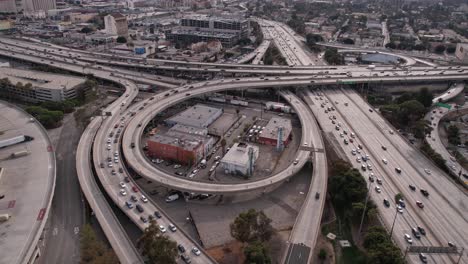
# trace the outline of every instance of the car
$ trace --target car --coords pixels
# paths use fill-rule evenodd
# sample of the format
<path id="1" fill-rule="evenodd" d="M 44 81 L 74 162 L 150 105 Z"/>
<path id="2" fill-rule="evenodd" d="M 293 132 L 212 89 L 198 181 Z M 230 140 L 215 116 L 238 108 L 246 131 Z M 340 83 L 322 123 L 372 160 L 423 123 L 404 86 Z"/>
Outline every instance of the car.
<path id="1" fill-rule="evenodd" d="M 397 173 L 401 173 L 402 172 L 401 168 L 397 168 L 399 167 L 395 168 L 395 170 Z"/>
<path id="2" fill-rule="evenodd" d="M 137 202 L 138 202 L 138 200 L 136 196 L 132 195 L 131 195 L 130 199 L 132 200 L 130 201 Z"/>
<path id="3" fill-rule="evenodd" d="M 389 130 L 389 132 L 388 130 L 389 134 L 393 134 L 392 135 L 394 134 L 393 130 Z"/>
<path id="4" fill-rule="evenodd" d="M 119 169 L 119 173 L 123 173 L 123 168 L 120 167 Z"/>
<path id="5" fill-rule="evenodd" d="M 352 155 L 356 155 L 356 150 L 354 149 L 352 149 L 351 153 Z"/>
<path id="6" fill-rule="evenodd" d="M 417 228 L 421 235 L 426 235 L 426 233 L 425 229 L 419 226 Z"/>
<path id="7" fill-rule="evenodd" d="M 100 163 L 100 167 L 102 168 L 106 167 L 104 165 L 104 163 Z"/>
<path id="8" fill-rule="evenodd" d="M 316 192 L 315 198 L 317 201 L 320 197 L 320 193 L 318 192 Z"/>
<path id="9" fill-rule="evenodd" d="M 127 201 L 126 200 L 125 205 L 128 207 L 126 208 L 132 209 L 133 208 L 133 204 L 131 202 Z"/>
<path id="10" fill-rule="evenodd" d="M 138 188 L 136 186 L 132 186 L 132 191 L 134 192 L 138 192 Z"/>
<path id="11" fill-rule="evenodd" d="M 144 212 L 144 208 L 139 204 L 136 205 L 136 209 L 139 213 L 143 213 Z"/>
<path id="12" fill-rule="evenodd" d="M 401 205 L 397 205 L 397 210 L 399 213 L 403 213 L 403 207 L 402 209 Z"/>
<path id="13" fill-rule="evenodd" d="M 293 163 L 295 165 L 297 165 L 299 161 L 299 159 L 295 159 Z"/>
<path id="14" fill-rule="evenodd" d="M 186 255 L 184 253 L 183 255 L 182 253 L 181 258 L 186 264 L 190 264 L 191 262 L 190 258 Z"/>
<path id="15" fill-rule="evenodd" d="M 163 225 L 159 225 L 159 230 L 163 233 L 165 233 L 167 231 L 165 227 Z"/>
<path id="16" fill-rule="evenodd" d="M 192 250 L 193 254 L 197 255 L 195 256 L 200 256 L 201 254 L 200 250 L 196 247 L 193 247 Z"/>
<path id="17" fill-rule="evenodd" d="M 306 142 L 302 145 L 304 146 L 308 146 L 308 143 Z"/>
<path id="18" fill-rule="evenodd" d="M 367 168 L 365 163 L 364 163 L 361 165 L 361 169 L 364 171 L 366 171 Z"/>
<path id="19" fill-rule="evenodd" d="M 143 194 L 140 199 L 141 199 L 142 202 L 147 203 L 148 201 L 148 200 Z"/>
<path id="20" fill-rule="evenodd" d="M 358 144 L 358 148 L 360 149 L 364 149 L 363 148 L 361 144 Z"/>
<path id="21" fill-rule="evenodd" d="M 174 226 L 176 225 L 173 225 L 172 223 L 168 225 L 169 229 L 173 232 L 176 232 L 177 230 L 178 229 Z"/>
<path id="22" fill-rule="evenodd" d="M 385 152 L 387 149 L 387 147 L 382 145 L 381 147 Z"/>
<path id="23" fill-rule="evenodd" d="M 369 108 L 369 112 L 371 112 L 372 114 L 373 110 Z"/>
<path id="24" fill-rule="evenodd" d="M 398 204 L 403 208 L 407 207 L 406 206 L 406 205 L 403 199 L 402 198 L 398 200 Z"/>
<path id="25" fill-rule="evenodd" d="M 412 244 L 413 242 L 413 241 L 410 235 L 409 234 L 405 234 L 404 237 L 407 242 L 407 243 Z"/>
<path id="26" fill-rule="evenodd" d="M 412 228 L 412 232 L 415 237 L 419 239 L 421 238 L 421 235 L 417 229 L 418 228 Z"/>
<path id="27" fill-rule="evenodd" d="M 342 137 L 343 139 L 344 135 L 343 133 L 342 133 L 340 133 L 340 137 Z"/>
<path id="28" fill-rule="evenodd" d="M 456 245 L 454 243 L 449 241 L 448 244 L 449 247 L 456 247 Z"/>
<path id="29" fill-rule="evenodd" d="M 113 169 L 112 171 L 111 169 L 111 174 L 114 175 L 116 175 L 116 171 Z"/>
<path id="30" fill-rule="evenodd" d="M 422 209 L 423 207 L 424 209 L 424 204 L 420 201 L 416 201 L 417 206 Z"/>
<path id="31" fill-rule="evenodd" d="M 180 164 L 176 164 L 172 167 L 175 169 L 181 168 L 181 165 Z"/>
<path id="32" fill-rule="evenodd" d="M 373 176 L 369 176 L 369 178 L 368 178 L 370 182 L 374 182 L 374 177 Z"/>
<path id="33" fill-rule="evenodd" d="M 377 187 L 376 185 L 375 190 L 377 193 L 381 193 L 381 189 L 378 185 Z"/>
<path id="34" fill-rule="evenodd" d="M 356 160 L 359 164 L 361 162 L 361 158 L 359 157 L 357 157 Z"/>
<path id="35" fill-rule="evenodd" d="M 141 216 L 140 219 L 143 223 L 147 223 L 148 221 L 148 220 L 145 216 Z"/>
<path id="36" fill-rule="evenodd" d="M 122 196 L 126 196 L 127 194 L 125 190 L 126 189 L 120 189 L 120 193 Z"/>
<path id="37" fill-rule="evenodd" d="M 176 171 L 175 174 L 179 176 L 183 176 L 184 174 L 184 173 L 180 171 Z"/>
<path id="38" fill-rule="evenodd" d="M 186 251 L 185 247 L 181 244 L 180 243 L 177 247 L 180 252 L 183 253 Z"/>
<path id="39" fill-rule="evenodd" d="M 158 212 L 160 211 L 156 211 L 155 210 L 154 215 L 156 218 L 161 218 L 162 217 L 160 213 Z"/>
<path id="40" fill-rule="evenodd" d="M 390 207 L 390 203 L 389 200 L 385 199 L 384 198 L 383 202 L 386 207 Z"/>
<path id="41" fill-rule="evenodd" d="M 430 175 L 431 174 L 431 170 L 427 169 L 425 169 L 423 170 L 427 173 L 426 174 Z"/>
<path id="42" fill-rule="evenodd" d="M 424 196 L 428 197 L 429 195 L 428 191 L 424 189 L 421 189 L 420 191 Z"/>
<path id="43" fill-rule="evenodd" d="M 196 176 L 196 174 L 194 173 L 192 173 L 187 177 L 192 178 Z"/>
<path id="44" fill-rule="evenodd" d="M 382 161 L 384 164 L 388 164 L 388 161 L 384 158 L 383 157 Z"/>
<path id="45" fill-rule="evenodd" d="M 415 186 L 410 184 L 409 187 L 413 192 L 414 190 L 415 192 L 416 188 Z"/>
<path id="46" fill-rule="evenodd" d="M 421 261 L 421 262 L 426 263 L 427 263 L 427 256 L 425 254 L 421 253 L 419 253 L 419 257 Z"/>
<path id="47" fill-rule="evenodd" d="M 113 166 L 112 162 L 109 162 L 108 165 L 109 168 L 112 168 Z"/>
<path id="48" fill-rule="evenodd" d="M 220 160 L 222 158 L 219 156 L 217 156 L 213 159 L 216 161 Z"/>
<path id="49" fill-rule="evenodd" d="M 126 184 L 124 182 L 120 182 L 119 185 L 121 188 L 126 188 Z"/>

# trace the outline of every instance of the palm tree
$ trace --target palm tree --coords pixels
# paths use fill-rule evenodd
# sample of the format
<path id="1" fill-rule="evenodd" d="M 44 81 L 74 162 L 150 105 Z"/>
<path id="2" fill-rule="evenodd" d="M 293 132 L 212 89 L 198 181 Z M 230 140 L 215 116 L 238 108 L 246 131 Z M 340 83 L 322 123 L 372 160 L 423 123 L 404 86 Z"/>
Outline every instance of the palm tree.
<path id="1" fill-rule="evenodd" d="M 222 152 L 224 156 L 225 152 L 226 141 L 223 137 L 220 143 L 222 147 Z"/>

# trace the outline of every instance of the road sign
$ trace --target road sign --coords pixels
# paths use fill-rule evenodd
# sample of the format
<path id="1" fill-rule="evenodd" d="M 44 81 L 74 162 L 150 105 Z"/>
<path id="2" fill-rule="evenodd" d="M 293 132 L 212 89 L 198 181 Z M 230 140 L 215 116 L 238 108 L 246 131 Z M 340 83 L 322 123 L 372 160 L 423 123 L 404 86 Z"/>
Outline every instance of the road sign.
<path id="1" fill-rule="evenodd" d="M 437 105 L 435 106 L 442 107 L 446 108 L 450 110 L 452 107 L 451 105 L 439 102 L 435 104 Z"/>

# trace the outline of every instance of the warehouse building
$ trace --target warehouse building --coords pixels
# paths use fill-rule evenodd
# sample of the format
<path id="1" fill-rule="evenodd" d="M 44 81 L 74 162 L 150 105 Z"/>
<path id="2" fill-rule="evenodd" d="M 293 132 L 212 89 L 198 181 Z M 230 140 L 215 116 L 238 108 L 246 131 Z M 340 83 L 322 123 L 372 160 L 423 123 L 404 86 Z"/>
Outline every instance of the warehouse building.
<path id="1" fill-rule="evenodd" d="M 176 124 L 164 134 L 157 134 L 153 136 L 147 141 L 148 149 L 150 156 L 167 160 L 169 160 L 184 164 L 192 165 L 197 163 L 207 155 L 215 143 L 215 139 L 212 137 L 207 135 L 207 129 L 202 129 Z"/>
<path id="2" fill-rule="evenodd" d="M 244 143 L 235 143 L 222 159 L 221 161 L 221 165 L 224 170 L 225 174 L 243 175 L 247 175 L 251 176 L 253 172 L 253 168 L 258 157 L 259 153 L 259 147 L 255 146 Z"/>
<path id="3" fill-rule="evenodd" d="M 10 84 L 0 88 L 0 92 L 2 96 L 15 98 L 34 103 L 48 101 L 60 101 L 77 98 L 77 90 L 85 82 L 85 78 L 76 77 L 54 74 L 6 67 L 2 67 L 0 71 L 0 79 L 8 79 Z"/>
<path id="4" fill-rule="evenodd" d="M 164 121 L 169 126 L 173 126 L 177 124 L 197 128 L 206 128 L 222 115 L 223 111 L 222 109 L 207 106 L 202 104 L 198 104 L 193 106 L 178 114 Z"/>
<path id="5" fill-rule="evenodd" d="M 291 120 L 277 117 L 272 117 L 269 121 L 267 125 L 263 128 L 262 132 L 259 137 L 258 142 L 262 144 L 270 145 L 274 146 L 278 146 L 279 140 L 281 140 L 281 144 L 279 145 L 286 146 L 290 143 L 292 127 Z"/>

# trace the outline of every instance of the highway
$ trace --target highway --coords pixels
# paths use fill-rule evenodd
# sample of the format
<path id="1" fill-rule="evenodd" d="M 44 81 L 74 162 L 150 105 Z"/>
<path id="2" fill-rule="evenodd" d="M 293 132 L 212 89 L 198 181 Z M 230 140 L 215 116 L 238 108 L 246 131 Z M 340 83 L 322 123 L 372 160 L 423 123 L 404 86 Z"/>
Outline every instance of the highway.
<path id="1" fill-rule="evenodd" d="M 403 237 L 404 232 L 411 235 L 411 228 L 418 225 L 423 226 L 429 234 L 420 240 L 415 239 L 414 245 L 446 246 L 449 241 L 455 242 L 456 246 L 467 247 L 468 231 L 460 227 L 466 225 L 468 215 L 466 214 L 468 206 L 466 193 L 453 184 L 442 171 L 415 149 L 402 137 L 379 115 L 375 112 L 369 112 L 370 108 L 357 93 L 351 90 L 332 90 L 328 89 L 319 94 L 315 93 L 317 103 L 313 109 L 324 131 L 333 135 L 344 151 L 353 165 L 360 171 L 362 162 L 357 162 L 356 158 L 365 155 L 369 155 L 371 161 L 366 164 L 372 164 L 374 177 L 382 179 L 381 194 L 374 191 L 376 183 L 371 184 L 371 196 L 377 205 L 385 225 L 390 228 L 394 215 L 394 210 L 386 208 L 382 202 L 383 198 L 389 199 L 392 208 L 396 208 L 393 200 L 394 194 L 401 193 L 405 196 L 406 203 L 405 212 L 397 219 L 393 237 L 403 251 L 408 245 Z M 447 256 L 433 256 L 434 263 L 451 263 Z M 350 150 L 358 148 L 358 143 L 364 147 L 361 154 L 353 155 Z M 352 130 L 357 135 L 353 143 L 344 144 L 344 139 L 351 140 L 350 134 Z M 326 108 L 334 105 L 336 110 L 327 115 L 323 114 Z M 426 198 L 418 190 L 423 189 L 428 191 L 430 196 Z M 422 201 L 424 205 L 423 209 L 416 207 L 416 201 Z M 417 262 L 417 256 L 410 256 L 411 262 Z M 416 191 L 410 190 L 409 185 L 415 185 Z M 401 175 L 395 171 L 396 167 L 401 168 Z M 370 172 L 368 170 L 364 174 L 367 179 Z M 323 108 L 318 105 L 328 101 Z M 340 131 L 335 127 L 341 122 Z M 347 135 L 343 135 L 343 130 L 347 130 Z M 329 119 L 335 114 L 336 119 Z M 334 125 L 331 120 L 336 120 Z M 429 174 L 424 170 L 430 170 Z"/>
<path id="2" fill-rule="evenodd" d="M 439 102 L 445 102 L 449 101 L 457 96 L 464 91 L 465 85 L 462 83 L 458 83 L 460 84 L 455 84 L 453 85 L 446 91 L 440 95 L 434 98 L 432 102 L 435 104 Z"/>

